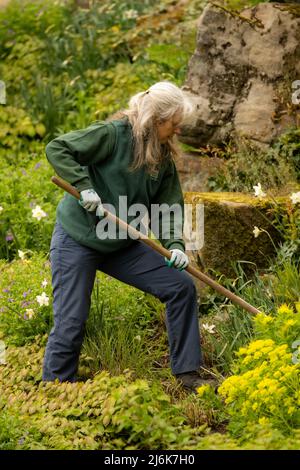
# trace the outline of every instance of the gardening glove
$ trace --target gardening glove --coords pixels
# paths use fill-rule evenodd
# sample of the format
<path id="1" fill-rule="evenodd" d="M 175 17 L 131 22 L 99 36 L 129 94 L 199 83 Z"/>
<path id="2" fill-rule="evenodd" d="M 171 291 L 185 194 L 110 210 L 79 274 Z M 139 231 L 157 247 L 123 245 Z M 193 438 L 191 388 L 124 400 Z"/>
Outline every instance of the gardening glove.
<path id="1" fill-rule="evenodd" d="M 168 266 L 171 267 L 173 266 L 180 270 L 180 271 L 184 269 L 188 266 L 189 262 L 189 260 L 186 254 L 181 250 L 177 249 L 172 249 L 174 250 L 170 250 L 172 254 L 171 258 L 169 261 L 166 257 L 165 259 L 166 261 Z"/>
<path id="2" fill-rule="evenodd" d="M 100 205 L 102 205 L 101 200 L 97 193 L 92 189 L 88 189 L 80 192 L 80 200 L 78 201 L 81 206 L 88 211 L 92 212 L 93 211 Z"/>

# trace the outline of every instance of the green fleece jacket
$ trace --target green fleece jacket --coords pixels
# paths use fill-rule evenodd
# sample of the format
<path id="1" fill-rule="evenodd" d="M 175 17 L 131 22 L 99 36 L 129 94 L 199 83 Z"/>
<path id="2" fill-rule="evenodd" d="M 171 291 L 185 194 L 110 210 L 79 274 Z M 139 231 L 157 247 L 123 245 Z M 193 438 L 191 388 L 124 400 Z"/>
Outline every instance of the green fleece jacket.
<path id="1" fill-rule="evenodd" d="M 127 208 L 137 203 L 142 204 L 146 207 L 150 217 L 152 204 L 179 204 L 183 212 L 179 217 L 171 212 L 171 228 L 167 239 L 162 231 L 155 233 L 165 248 L 170 249 L 178 248 L 184 251 L 185 247 L 182 237 L 184 206 L 181 188 L 174 162 L 168 158 L 156 175 L 150 175 L 144 167 L 131 173 L 129 168 L 133 160 L 133 138 L 131 126 L 127 119 L 108 122 L 95 122 L 86 129 L 70 132 L 52 140 L 46 147 L 46 156 L 58 175 L 75 187 L 78 191 L 93 188 L 100 197 L 104 206 L 109 210 L 114 206 L 116 215 L 129 223 L 137 216 L 124 215 L 124 206 L 122 214 L 119 205 L 119 196 L 126 196 Z M 129 238 L 125 239 L 119 236 L 119 231 L 117 238 L 109 239 L 99 239 L 99 233 L 96 229 L 100 219 L 96 214 L 85 210 L 74 197 L 66 193 L 57 207 L 57 219 L 69 235 L 80 243 L 104 253 L 108 253 L 127 246 L 133 241 Z M 174 238 L 174 233 L 181 235 Z"/>

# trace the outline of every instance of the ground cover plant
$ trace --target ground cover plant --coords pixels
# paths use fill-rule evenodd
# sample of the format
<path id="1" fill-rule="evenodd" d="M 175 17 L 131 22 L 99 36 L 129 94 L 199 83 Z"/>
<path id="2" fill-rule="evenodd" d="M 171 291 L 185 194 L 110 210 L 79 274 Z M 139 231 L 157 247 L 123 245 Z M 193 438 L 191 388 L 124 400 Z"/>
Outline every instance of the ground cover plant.
<path id="1" fill-rule="evenodd" d="M 199 317 L 206 372 L 218 379 L 219 387 L 216 394 L 211 387 L 200 387 L 196 395 L 186 395 L 170 373 L 164 305 L 151 296 L 98 272 L 93 292 L 91 309 L 80 359 L 78 384 L 48 384 L 41 381 L 42 362 L 47 337 L 52 326 L 52 297 L 49 246 L 55 219 L 55 209 L 63 193 L 50 182 L 53 172 L 45 157 L 45 144 L 55 136 L 106 118 L 126 104 L 131 95 L 159 80 L 168 79 L 179 85 L 183 83 L 189 59 L 194 50 L 197 20 L 206 2 L 202 0 L 179 2 L 168 0 L 91 2 L 91 9 L 78 8 L 75 1 L 12 0 L 8 8 L 0 11 L 0 78 L 6 85 L 6 105 L 0 105 L 0 163 L 1 167 L 0 214 L 0 449 L 299 449 L 300 277 L 299 273 L 300 193 L 289 181 L 297 182 L 299 174 L 299 129 L 291 129 L 260 159 L 256 149 L 232 148 L 219 150 L 228 163 L 225 170 L 210 181 L 210 190 L 253 192 L 253 186 L 260 182 L 260 194 L 288 194 L 288 203 L 273 205 L 273 221 L 283 240 L 268 269 L 246 276 L 243 263 L 235 265 L 235 277 L 231 279 L 218 278 L 221 283 L 260 309 L 262 313 L 254 317 L 207 288 L 199 304 Z M 247 4 L 243 1 L 226 2 L 227 8 L 239 8 Z M 263 232 L 257 227 L 256 237 Z"/>

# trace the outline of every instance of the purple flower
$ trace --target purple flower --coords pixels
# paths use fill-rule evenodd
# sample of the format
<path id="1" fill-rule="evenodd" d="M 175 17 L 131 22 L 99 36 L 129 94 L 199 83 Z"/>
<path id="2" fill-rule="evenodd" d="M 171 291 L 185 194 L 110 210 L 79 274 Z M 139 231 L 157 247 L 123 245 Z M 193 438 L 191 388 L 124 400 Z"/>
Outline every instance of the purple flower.
<path id="1" fill-rule="evenodd" d="M 27 297 L 28 293 L 29 292 L 24 291 L 26 292 L 23 292 L 23 296 L 24 298 Z"/>
<path id="2" fill-rule="evenodd" d="M 13 298 L 9 298 L 8 301 L 9 302 L 14 302 L 14 299 Z"/>
<path id="3" fill-rule="evenodd" d="M 22 301 L 21 307 L 24 308 L 28 306 L 33 302 L 29 301 L 24 301 L 23 303 Z"/>
<path id="4" fill-rule="evenodd" d="M 41 163 L 39 162 L 35 165 L 34 169 L 36 170 L 40 168 L 41 167 Z"/>
<path id="5" fill-rule="evenodd" d="M 26 170 L 22 169 L 21 171 L 23 175 L 27 175 L 27 174 Z"/>
<path id="6" fill-rule="evenodd" d="M 5 292 L 10 292 L 10 289 L 6 288 L 1 291 Z"/>
<path id="7" fill-rule="evenodd" d="M 0 310 L 0 312 L 3 312 L 7 309 L 5 307 L 1 307 Z"/>
<path id="8" fill-rule="evenodd" d="M 6 241 L 12 241 L 14 238 L 12 234 L 10 233 L 8 233 L 5 238 Z"/>

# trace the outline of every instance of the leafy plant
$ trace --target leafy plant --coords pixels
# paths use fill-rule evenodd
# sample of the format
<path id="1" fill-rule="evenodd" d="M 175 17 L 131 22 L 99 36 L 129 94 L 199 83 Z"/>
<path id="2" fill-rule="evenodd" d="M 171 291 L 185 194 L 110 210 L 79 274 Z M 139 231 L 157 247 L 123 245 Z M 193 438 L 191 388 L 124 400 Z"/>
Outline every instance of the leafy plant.
<path id="1" fill-rule="evenodd" d="M 114 279 L 99 273 L 97 277 L 93 294 L 91 310 L 86 328 L 86 336 L 83 347 L 83 352 L 89 358 L 89 367 L 92 372 L 104 369 L 116 375 L 127 369 L 131 369 L 137 377 L 150 377 L 155 368 L 154 364 L 160 360 L 160 356 L 167 350 L 167 341 L 165 328 L 161 321 L 164 313 L 164 305 L 153 297 L 138 290 L 121 283 Z"/>

